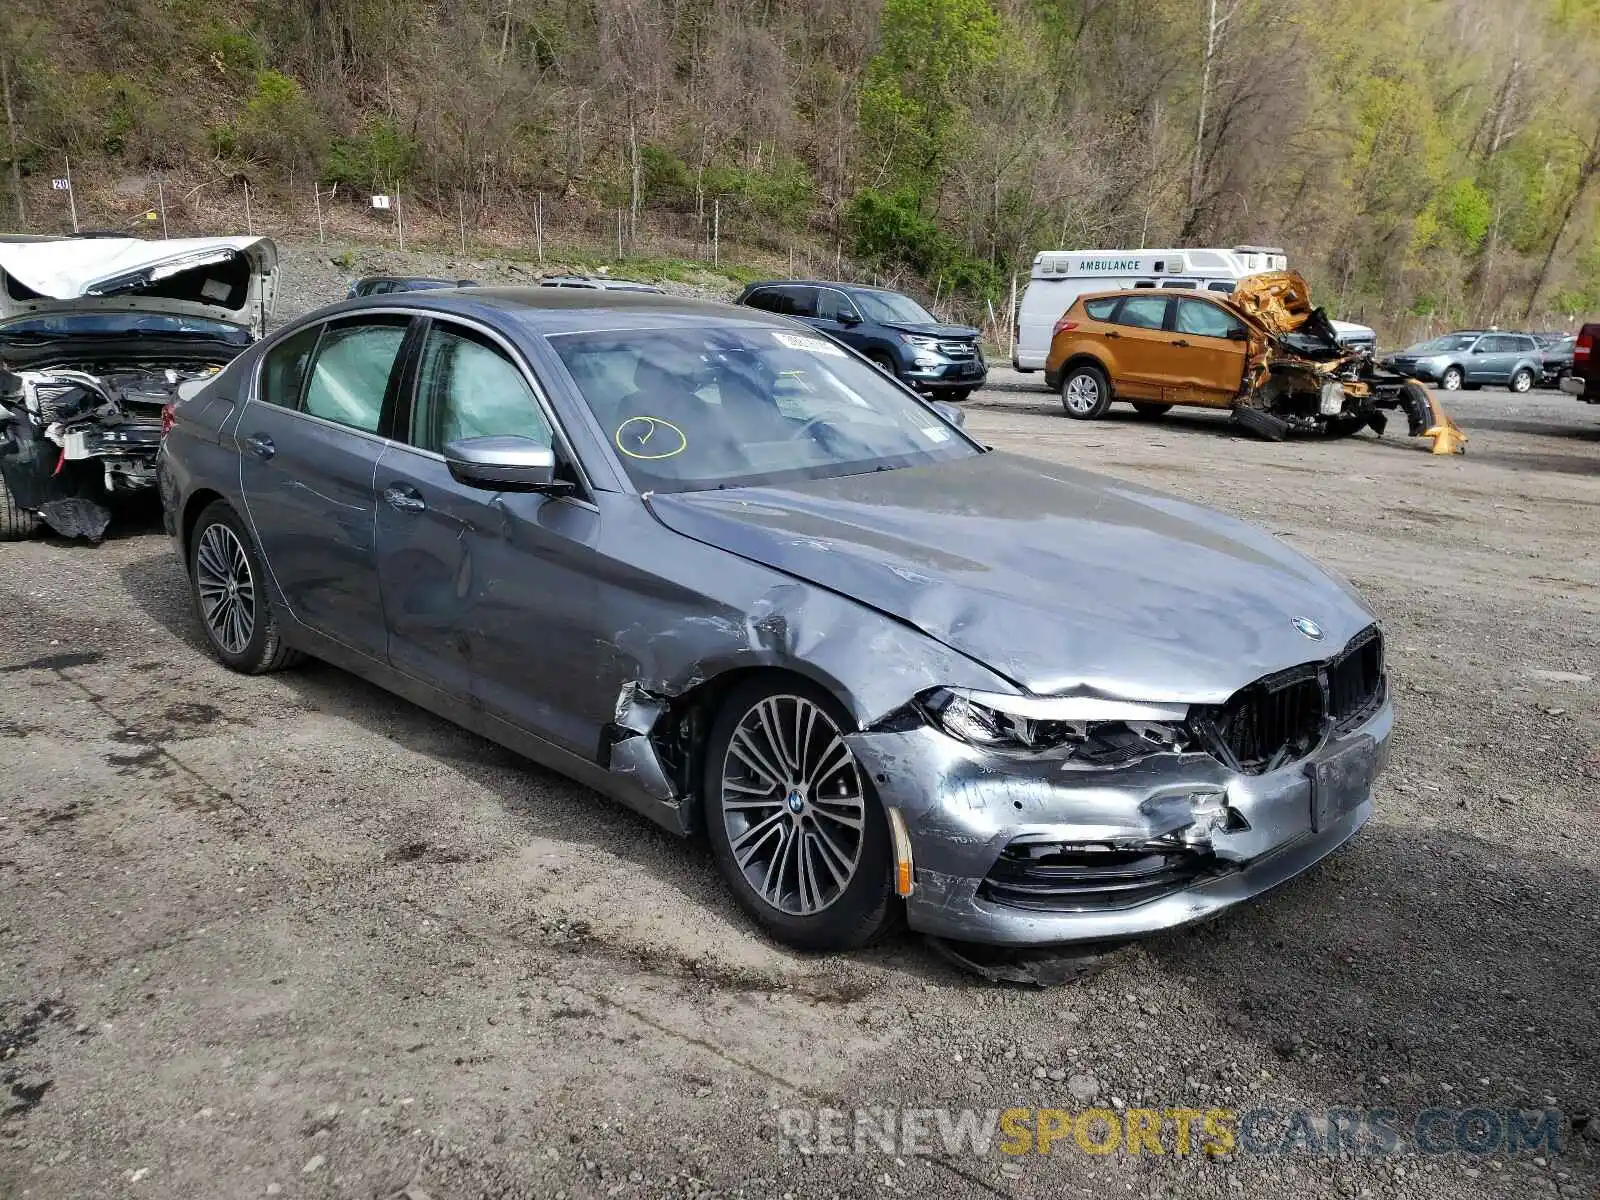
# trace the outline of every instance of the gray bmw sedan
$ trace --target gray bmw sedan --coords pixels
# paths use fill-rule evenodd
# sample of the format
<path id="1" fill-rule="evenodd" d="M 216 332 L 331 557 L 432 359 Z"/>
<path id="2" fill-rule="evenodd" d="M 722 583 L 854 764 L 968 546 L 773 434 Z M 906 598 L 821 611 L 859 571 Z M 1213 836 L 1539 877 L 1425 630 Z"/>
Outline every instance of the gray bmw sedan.
<path id="1" fill-rule="evenodd" d="M 338 665 L 617 799 L 681 835 L 703 831 L 738 903 L 783 943 L 828 951 L 861 945 L 897 923 L 953 941 L 1021 946 L 1123 938 L 1199 920 L 1288 879 L 1338 847 L 1366 821 L 1392 726 L 1381 635 L 1372 613 L 1347 585 L 1256 527 L 1131 484 L 987 450 L 944 411 L 814 329 L 756 310 L 643 294 L 535 289 L 464 289 L 356 299 L 312 313 L 251 348 L 173 407 L 159 465 L 163 497 L 206 638 L 225 664 L 246 674 L 285 668 L 306 653 Z"/>

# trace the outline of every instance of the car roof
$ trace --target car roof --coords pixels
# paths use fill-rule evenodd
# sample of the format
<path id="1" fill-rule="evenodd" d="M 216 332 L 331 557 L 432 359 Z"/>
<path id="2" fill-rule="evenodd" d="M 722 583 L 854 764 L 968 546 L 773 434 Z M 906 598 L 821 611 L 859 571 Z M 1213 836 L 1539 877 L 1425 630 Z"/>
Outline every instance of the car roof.
<path id="1" fill-rule="evenodd" d="M 746 293 L 763 287 L 800 286 L 826 287 L 855 292 L 869 292 L 890 295 L 904 295 L 908 294 L 891 288 L 839 281 L 808 279 L 775 279 L 750 283 L 743 289 Z"/>
<path id="2" fill-rule="evenodd" d="M 1100 299 L 1127 297 L 1145 297 L 1153 295 L 1159 298 L 1192 298 L 1203 297 L 1232 306 L 1231 293 L 1225 293 L 1198 289 L 1160 288 L 1149 287 L 1128 289 L 1112 289 L 1081 294 L 1075 303 Z"/>
<path id="3" fill-rule="evenodd" d="M 660 328 L 713 320 L 730 325 L 762 325 L 793 329 L 794 323 L 785 318 L 746 307 L 655 292 L 597 289 L 560 289 L 533 285 L 442 289 L 397 295 L 364 296 L 343 301 L 311 315 L 323 318 L 370 309 L 405 308 L 489 319 L 501 315 L 540 335 L 607 330 Z"/>

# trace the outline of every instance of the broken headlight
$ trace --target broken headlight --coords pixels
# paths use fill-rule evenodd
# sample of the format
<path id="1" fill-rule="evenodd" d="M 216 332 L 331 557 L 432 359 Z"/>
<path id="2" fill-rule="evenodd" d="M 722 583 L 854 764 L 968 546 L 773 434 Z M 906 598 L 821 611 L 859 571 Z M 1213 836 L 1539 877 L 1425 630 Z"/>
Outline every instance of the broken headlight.
<path id="1" fill-rule="evenodd" d="M 1187 707 L 1080 697 L 1047 698 L 938 688 L 922 694 L 917 702 L 929 721 L 949 735 L 978 748 L 1009 755 L 1054 757 L 1093 767 L 1118 767 L 1156 753 L 1187 750 L 1191 739 L 1186 726 Z"/>

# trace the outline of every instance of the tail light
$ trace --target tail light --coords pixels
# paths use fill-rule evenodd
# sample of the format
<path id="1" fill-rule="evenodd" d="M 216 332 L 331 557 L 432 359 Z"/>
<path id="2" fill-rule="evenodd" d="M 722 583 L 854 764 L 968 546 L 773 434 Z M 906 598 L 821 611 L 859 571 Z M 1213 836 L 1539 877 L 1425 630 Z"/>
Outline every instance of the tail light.
<path id="1" fill-rule="evenodd" d="M 162 436 L 165 437 L 172 430 L 175 420 L 175 414 L 176 402 L 169 401 L 162 406 Z"/>
<path id="2" fill-rule="evenodd" d="M 1079 323 L 1064 315 L 1053 325 L 1052 337 L 1066 331 L 1071 331 L 1079 328 Z"/>
<path id="3" fill-rule="evenodd" d="M 1592 327 L 1586 325 L 1580 332 L 1574 347 L 1574 363 L 1585 363 L 1589 360 L 1593 344 L 1593 338 Z"/>

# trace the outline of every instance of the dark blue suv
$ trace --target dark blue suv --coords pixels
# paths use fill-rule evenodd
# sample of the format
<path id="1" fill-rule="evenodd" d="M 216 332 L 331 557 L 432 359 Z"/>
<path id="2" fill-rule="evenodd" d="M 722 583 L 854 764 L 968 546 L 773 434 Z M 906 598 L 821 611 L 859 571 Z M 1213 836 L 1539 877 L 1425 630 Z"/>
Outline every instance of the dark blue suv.
<path id="1" fill-rule="evenodd" d="M 987 369 L 978 341 L 981 331 L 970 326 L 944 325 L 912 298 L 892 291 L 837 282 L 792 280 L 755 283 L 744 288 L 735 303 L 799 319 L 852 347 L 907 384 L 947 400 L 961 401 L 985 382 Z"/>

